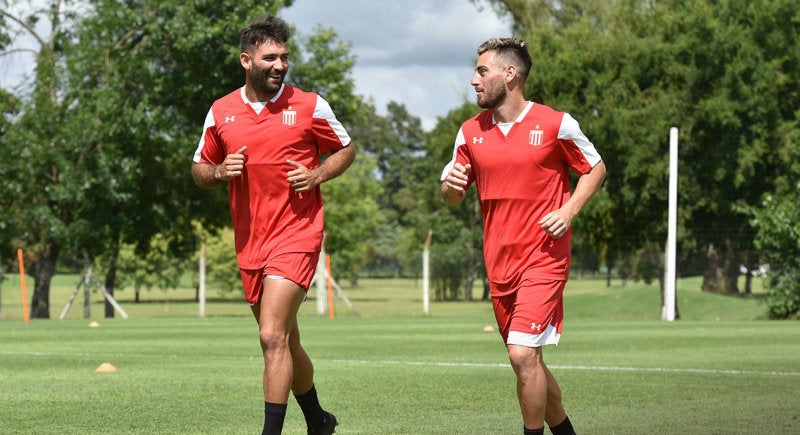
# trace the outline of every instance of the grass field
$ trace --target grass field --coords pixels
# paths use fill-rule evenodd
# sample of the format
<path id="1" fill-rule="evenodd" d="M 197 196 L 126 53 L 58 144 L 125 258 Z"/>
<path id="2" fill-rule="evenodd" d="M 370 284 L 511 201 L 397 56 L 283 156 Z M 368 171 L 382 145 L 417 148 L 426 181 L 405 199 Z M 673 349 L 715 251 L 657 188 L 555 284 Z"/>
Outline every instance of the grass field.
<path id="1" fill-rule="evenodd" d="M 81 296 L 64 322 L 56 319 L 78 281 L 77 276 L 58 276 L 53 285 L 51 319 L 22 323 L 18 287 L 9 275 L 3 285 L 0 327 L 0 434 L 252 434 L 259 433 L 263 409 L 260 387 L 261 364 L 254 321 L 236 295 L 214 298 L 208 305 L 206 318 L 198 318 L 192 291 L 142 293 L 143 303 L 133 305 L 129 289 L 117 294 L 130 319 L 103 319 L 99 295 L 92 294 L 92 319 L 82 319 Z M 800 422 L 800 322 L 761 321 L 765 308 L 758 298 L 734 298 L 700 293 L 698 279 L 683 279 L 678 286 L 681 321 L 661 322 L 657 287 L 640 284 L 606 287 L 604 281 L 574 280 L 569 284 L 565 300 L 567 319 L 561 345 L 545 350 L 546 359 L 562 386 L 570 416 L 580 434 L 799 434 Z M 316 363 L 316 381 L 322 402 L 340 418 L 339 434 L 519 434 L 522 426 L 514 391 L 514 377 L 497 334 L 482 329 L 494 322 L 487 302 L 432 303 L 430 316 L 422 316 L 419 281 L 364 280 L 359 288 L 344 288 L 356 307 L 353 312 L 338 302 L 335 320 L 316 314 L 313 298 L 301 308 L 302 341 Z M 299 408 L 291 401 L 284 434 L 306 433 Z M 117 367 L 116 373 L 95 373 L 95 368 L 105 361 Z M 99 321 L 100 328 L 89 328 L 90 320 Z"/>

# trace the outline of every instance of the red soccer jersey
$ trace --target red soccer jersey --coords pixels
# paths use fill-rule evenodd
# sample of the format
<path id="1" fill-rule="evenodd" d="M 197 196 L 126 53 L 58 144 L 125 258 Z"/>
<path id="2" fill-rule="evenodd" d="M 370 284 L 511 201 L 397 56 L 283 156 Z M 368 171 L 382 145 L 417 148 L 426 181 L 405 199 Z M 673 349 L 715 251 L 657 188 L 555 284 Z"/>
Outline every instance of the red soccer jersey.
<path id="1" fill-rule="evenodd" d="M 492 110 L 486 110 L 463 124 L 456 139 L 453 157 L 443 171 L 442 180 L 455 162 L 471 165 L 468 185 L 476 184 L 482 212 L 484 231 L 484 257 L 492 294 L 497 296 L 513 292 L 525 279 L 551 279 L 564 280 L 568 278 L 570 259 L 571 231 L 557 240 L 549 236 L 537 223 L 544 215 L 560 208 L 570 197 L 569 168 L 583 175 L 601 160 L 592 143 L 582 133 L 578 124 L 570 115 L 540 104 L 529 103 L 505 136 L 494 120 Z"/>
<path id="2" fill-rule="evenodd" d="M 286 160 L 292 160 L 312 169 L 320 165 L 320 155 L 346 147 L 350 141 L 348 134 L 336 119 L 327 102 L 316 94 L 284 85 L 276 96 L 257 113 L 244 94 L 244 88 L 240 88 L 214 102 L 205 121 L 204 131 L 194 157 L 196 163 L 221 164 L 227 154 L 234 153 L 247 145 L 245 166 L 242 175 L 229 180 L 229 199 L 239 267 L 243 269 L 261 269 L 271 255 L 293 252 L 315 252 L 320 250 L 323 230 L 323 206 L 319 186 L 311 192 L 295 193 L 287 183 L 287 173 L 294 168 Z"/>

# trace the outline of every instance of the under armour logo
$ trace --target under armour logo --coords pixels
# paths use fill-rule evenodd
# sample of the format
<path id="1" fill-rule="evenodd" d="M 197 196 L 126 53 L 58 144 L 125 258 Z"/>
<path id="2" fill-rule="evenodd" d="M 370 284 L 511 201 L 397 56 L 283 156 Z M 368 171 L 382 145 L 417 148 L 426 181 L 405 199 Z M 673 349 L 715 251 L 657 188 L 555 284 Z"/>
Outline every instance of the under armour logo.
<path id="1" fill-rule="evenodd" d="M 473 137 L 472 139 L 472 143 L 475 144 L 482 144 L 484 140 L 484 138 L 482 137 Z"/>
<path id="2" fill-rule="evenodd" d="M 231 122 L 235 121 L 235 116 L 233 115 L 229 116 L 226 116 L 225 119 L 225 123 Z"/>
<path id="3" fill-rule="evenodd" d="M 540 333 L 543 327 L 543 324 L 540 323 L 538 324 L 534 322 L 531 325 L 531 329 Z"/>

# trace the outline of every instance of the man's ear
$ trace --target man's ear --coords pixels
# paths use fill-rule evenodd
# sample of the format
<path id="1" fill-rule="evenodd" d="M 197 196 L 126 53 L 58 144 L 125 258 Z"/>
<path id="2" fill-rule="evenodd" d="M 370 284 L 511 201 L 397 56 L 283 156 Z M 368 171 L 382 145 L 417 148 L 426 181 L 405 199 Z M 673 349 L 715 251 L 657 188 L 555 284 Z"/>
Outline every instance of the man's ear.
<path id="1" fill-rule="evenodd" d="M 249 54 L 245 52 L 241 52 L 243 53 L 240 53 L 240 62 L 242 66 L 245 70 L 249 70 L 251 65 L 251 58 Z"/>
<path id="2" fill-rule="evenodd" d="M 505 72 L 504 73 L 504 78 L 507 83 L 511 82 L 514 79 L 518 76 L 518 72 L 515 66 L 513 65 L 508 65 Z"/>

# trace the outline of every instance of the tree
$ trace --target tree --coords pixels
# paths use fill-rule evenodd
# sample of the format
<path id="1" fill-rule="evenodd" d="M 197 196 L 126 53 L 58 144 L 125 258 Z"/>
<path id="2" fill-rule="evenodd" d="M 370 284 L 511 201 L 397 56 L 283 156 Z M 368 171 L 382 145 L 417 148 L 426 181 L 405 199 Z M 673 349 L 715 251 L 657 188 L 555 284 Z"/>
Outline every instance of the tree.
<path id="1" fill-rule="evenodd" d="M 445 205 L 440 195 L 440 175 L 444 165 L 452 159 L 454 142 L 458 130 L 463 122 L 478 113 L 480 109 L 475 104 L 465 103 L 437 121 L 436 125 L 425 139 L 425 158 L 415 160 L 411 178 L 417 180 L 414 188 L 419 194 L 419 212 L 415 217 L 415 236 L 418 248 L 424 242 L 428 229 L 434 229 L 431 247 L 431 273 L 433 280 L 435 297 L 440 300 L 447 299 L 455 299 L 462 295 L 464 299 L 471 300 L 475 281 L 481 276 L 485 276 L 483 261 L 483 231 L 480 208 L 475 188 L 471 189 L 467 192 L 467 196 L 460 205 L 453 207 Z M 488 295 L 484 291 L 484 299 Z"/>
<path id="2" fill-rule="evenodd" d="M 776 188 L 783 165 L 771 148 L 787 146 L 780 127 L 796 119 L 799 94 L 796 56 L 799 21 L 800 5 L 791 1 L 740 1 L 676 0 L 660 2 L 596 1 L 508 1 L 491 1 L 493 7 L 506 8 L 517 21 L 515 27 L 531 45 L 535 61 L 527 93 L 538 100 L 574 114 L 602 154 L 610 171 L 605 187 L 614 206 L 606 225 L 612 228 L 607 261 L 655 242 L 662 244 L 666 233 L 667 130 L 674 125 L 681 129 L 679 220 L 679 249 L 705 270 L 704 290 L 735 294 L 740 265 L 752 262 L 753 234 L 746 215 L 735 206 L 738 202 L 757 203 L 761 195 Z M 706 258 L 706 252 L 715 252 L 715 257 Z"/>
<path id="3" fill-rule="evenodd" d="M 14 212 L 11 206 L 11 195 L 0 195 L 0 255 L 12 251 L 12 239 L 16 239 L 13 216 Z M 10 120 L 18 114 L 20 102 L 16 97 L 0 88 L 0 144 L 5 143 L 4 135 L 11 124 Z M 0 271 L 4 268 L 2 260 L 0 260 Z M 4 169 L 0 169 L 0 176 L 4 174 Z"/>
<path id="4" fill-rule="evenodd" d="M 113 290 L 117 255 L 122 244 L 132 243 L 144 254 L 155 236 L 164 237 L 172 255 L 187 258 L 193 254 L 196 240 L 191 223 L 192 218 L 216 227 L 224 222 L 224 193 L 209 194 L 194 188 L 188 169 L 205 113 L 213 98 L 238 86 L 242 75 L 238 62 L 238 33 L 243 24 L 260 14 L 273 13 L 291 1 L 255 2 L 195 2 L 191 4 L 101 0 L 89 2 L 84 16 L 74 21 L 75 15 L 60 10 L 61 2 L 53 1 L 37 14 L 45 14 L 52 24 L 48 40 L 35 33 L 28 19 L 13 18 L 40 40 L 32 98 L 4 137 L 4 149 L 16 163 L 5 169 L 9 176 L 2 189 L 13 194 L 15 217 L 27 246 L 34 246 L 35 286 L 32 317 L 49 317 L 49 282 L 60 254 L 64 248 L 83 256 L 88 264 L 99 253 L 106 253 L 110 261 L 105 285 Z M 220 208 L 208 206 L 209 201 L 220 203 Z M 61 25 L 68 17 L 70 26 Z M 1 15 L 11 16 L 4 8 Z"/>
<path id="5" fill-rule="evenodd" d="M 31 311 L 31 318 L 49 318 L 49 284 L 61 251 L 71 238 L 83 233 L 85 229 L 74 214 L 73 195 L 78 194 L 81 180 L 79 162 L 74 148 L 62 141 L 69 128 L 64 126 L 69 102 L 63 95 L 64 84 L 58 71 L 63 61 L 63 46 L 68 40 L 67 29 L 75 14 L 64 9 L 61 2 L 54 1 L 44 7 L 25 10 L 3 1 L 0 11 L 3 29 L 16 28 L 12 35 L 30 35 L 37 48 L 29 49 L 35 56 L 34 80 L 29 97 L 21 99 L 20 114 L 6 127 L 2 142 L 2 153 L 9 161 L 0 171 L 4 179 L 0 194 L 10 199 L 8 218 L 12 221 L 21 242 L 26 246 L 35 281 Z M 34 24 L 42 18 L 49 24 L 48 35 L 38 33 Z M 4 31 L 1 40 L 7 43 L 14 41 Z M 62 182 L 71 178 L 77 181 L 69 186 Z"/>
<path id="6" fill-rule="evenodd" d="M 756 245 L 765 252 L 764 258 L 769 266 L 768 274 L 769 280 L 767 302 L 769 317 L 783 319 L 798 315 L 800 311 L 800 221 L 796 220 L 800 213 L 800 183 L 796 183 L 792 190 L 782 195 L 766 195 L 759 207 L 744 207 L 750 212 L 752 225 L 757 229 Z"/>
<path id="7" fill-rule="evenodd" d="M 380 214 L 376 199 L 381 193 L 380 185 L 372 181 L 376 163 L 371 156 L 361 154 L 344 174 L 322 185 L 322 193 L 326 204 L 325 211 L 325 223 L 326 233 L 325 250 L 331 255 L 332 269 L 335 276 L 348 276 L 353 284 L 357 284 L 359 274 L 368 261 L 372 250 L 371 242 L 379 226 Z"/>
<path id="8" fill-rule="evenodd" d="M 419 118 L 411 115 L 403 105 L 395 102 L 390 102 L 387 106 L 387 116 L 375 118 L 369 147 L 365 151 L 374 156 L 377 162 L 376 177 L 382 188 L 382 194 L 377 198 L 383 218 L 379 239 L 376 244 L 376 251 L 372 261 L 385 263 L 393 269 L 393 276 L 398 277 L 402 276 L 405 256 L 400 241 L 408 231 L 417 208 L 420 183 L 413 171 L 417 161 L 423 158 L 424 132 Z"/>
<path id="9" fill-rule="evenodd" d="M 91 141 L 102 145 L 109 159 L 108 172 L 117 175 L 117 192 L 109 192 L 102 207 L 113 212 L 114 220 L 105 219 L 101 209 L 91 214 L 100 218 L 96 225 L 110 229 L 103 251 L 108 259 L 106 287 L 113 291 L 119 246 L 133 243 L 139 256 L 147 256 L 155 245 L 150 242 L 155 238 L 165 240 L 170 254 L 179 259 L 192 258 L 198 244 L 192 221 L 197 220 L 213 230 L 227 224 L 225 191 L 204 192 L 197 189 L 189 175 L 188 166 L 200 135 L 202 122 L 213 98 L 228 92 L 240 84 L 242 75 L 238 60 L 238 30 L 258 15 L 274 13 L 287 2 L 257 2 L 129 3 L 113 0 L 92 1 L 95 10 L 80 23 L 79 40 L 70 64 L 77 93 L 99 127 Z M 114 315 L 108 306 L 107 315 Z"/>
<path id="10" fill-rule="evenodd" d="M 299 55 L 291 60 L 289 82 L 294 85 L 317 93 L 328 101 L 337 117 L 347 130 L 357 151 L 356 161 L 344 174 L 321 186 L 325 205 L 326 252 L 331 254 L 333 272 L 349 277 L 355 284 L 361 270 L 374 250 L 373 240 L 380 221 L 380 213 L 376 199 L 381 195 L 381 187 L 375 180 L 376 161 L 363 151 L 369 148 L 373 123 L 377 117 L 374 107 L 356 92 L 352 74 L 355 58 L 351 52 L 351 44 L 341 40 L 334 30 L 319 26 L 309 35 L 297 35 L 295 50 Z"/>

